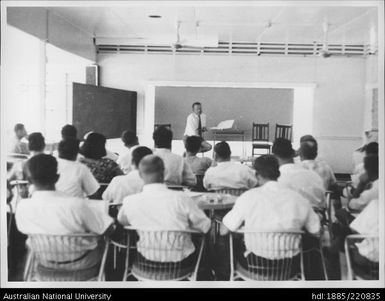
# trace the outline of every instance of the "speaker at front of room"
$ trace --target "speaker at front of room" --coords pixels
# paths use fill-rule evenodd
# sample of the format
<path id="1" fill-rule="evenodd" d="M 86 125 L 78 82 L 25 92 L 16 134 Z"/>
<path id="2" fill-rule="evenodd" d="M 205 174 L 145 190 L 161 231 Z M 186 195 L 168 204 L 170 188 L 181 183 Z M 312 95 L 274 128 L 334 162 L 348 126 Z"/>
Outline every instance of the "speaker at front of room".
<path id="1" fill-rule="evenodd" d="M 86 66 L 86 84 L 88 84 L 98 86 L 99 84 L 99 66 L 97 65 L 88 65 L 90 66 Z"/>

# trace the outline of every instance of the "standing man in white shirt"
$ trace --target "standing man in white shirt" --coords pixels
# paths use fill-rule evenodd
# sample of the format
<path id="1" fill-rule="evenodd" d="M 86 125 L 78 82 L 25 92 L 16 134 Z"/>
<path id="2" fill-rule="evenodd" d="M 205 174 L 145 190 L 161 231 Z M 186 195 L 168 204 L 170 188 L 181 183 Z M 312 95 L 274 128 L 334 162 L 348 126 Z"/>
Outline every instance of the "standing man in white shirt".
<path id="1" fill-rule="evenodd" d="M 119 212 L 117 219 L 123 226 L 130 225 L 140 229 L 169 230 L 171 229 L 175 231 L 193 229 L 206 233 L 210 230 L 211 220 L 199 209 L 196 203 L 182 191 L 169 190 L 164 183 L 165 167 L 161 158 L 154 155 L 147 155 L 139 162 L 139 173 L 144 182 L 143 192 L 137 194 L 128 196 L 124 199 L 123 204 Z M 139 239 L 138 246 L 138 256 L 142 256 L 147 260 L 159 262 L 181 262 L 182 266 L 190 267 L 193 263 L 195 247 L 191 239 L 190 233 L 180 234 L 176 240 L 170 239 L 161 243 L 166 248 L 172 241 L 176 241 L 181 252 L 169 252 L 157 253 L 150 250 L 158 247 L 150 245 L 156 241 L 148 241 Z"/>
<path id="2" fill-rule="evenodd" d="M 214 159 L 218 165 L 208 168 L 203 179 L 203 185 L 208 190 L 218 190 L 226 188 L 235 189 L 249 189 L 255 187 L 258 183 L 257 179 L 255 176 L 254 170 L 249 167 L 238 162 L 231 162 L 231 150 L 227 142 L 222 141 L 216 144 L 214 148 Z"/>
<path id="3" fill-rule="evenodd" d="M 155 130 L 153 134 L 153 138 L 155 145 L 154 155 L 158 156 L 163 160 L 165 168 L 165 172 L 164 179 L 167 185 L 186 185 L 192 187 L 196 185 L 197 181 L 195 176 L 192 172 L 190 166 L 187 164 L 182 156 L 172 153 L 171 150 L 173 133 L 170 129 L 164 126 L 160 126 Z"/>
<path id="4" fill-rule="evenodd" d="M 70 196 L 83 198 L 92 195 L 97 192 L 100 186 L 99 184 L 87 166 L 81 163 L 76 160 L 79 152 L 79 140 L 75 138 L 67 138 L 61 141 L 58 146 L 58 172 L 60 176 L 56 184 L 56 189 L 69 195 Z"/>
<path id="5" fill-rule="evenodd" d="M 203 139 L 203 133 L 207 131 L 207 117 L 202 110 L 202 106 L 200 102 L 195 102 L 192 106 L 193 112 L 188 115 L 186 125 L 184 136 L 184 142 L 188 136 L 197 136 L 201 138 L 201 147 L 199 152 L 206 152 L 212 149 L 212 145 Z"/>

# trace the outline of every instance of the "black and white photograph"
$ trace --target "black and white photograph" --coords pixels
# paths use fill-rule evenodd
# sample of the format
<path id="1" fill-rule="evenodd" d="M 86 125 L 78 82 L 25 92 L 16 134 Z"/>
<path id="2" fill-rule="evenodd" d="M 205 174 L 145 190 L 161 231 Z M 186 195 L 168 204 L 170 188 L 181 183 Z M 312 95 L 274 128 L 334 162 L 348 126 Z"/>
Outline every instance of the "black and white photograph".
<path id="1" fill-rule="evenodd" d="M 239 288 L 384 287 L 384 5 L 383 1 L 15 1 L 1 1 L 1 275 L 1 288 L 120 288 L 149 287 Z M 110 300 L 99 294 L 97 299 Z"/>

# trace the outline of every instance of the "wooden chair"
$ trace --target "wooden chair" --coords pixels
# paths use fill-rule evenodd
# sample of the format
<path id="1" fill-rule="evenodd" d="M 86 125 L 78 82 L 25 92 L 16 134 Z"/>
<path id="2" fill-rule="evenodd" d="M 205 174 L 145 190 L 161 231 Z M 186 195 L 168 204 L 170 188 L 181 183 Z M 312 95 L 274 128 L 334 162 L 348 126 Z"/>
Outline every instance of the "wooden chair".
<path id="1" fill-rule="evenodd" d="M 252 156 L 254 157 L 256 148 L 257 149 L 263 149 L 268 150 L 269 155 L 271 151 L 272 142 L 269 141 L 269 123 L 263 124 L 253 123 L 252 132 Z"/>
<path id="2" fill-rule="evenodd" d="M 275 139 L 280 138 L 284 138 L 289 140 L 292 141 L 292 125 L 290 125 L 276 124 L 275 133 Z"/>
<path id="3" fill-rule="evenodd" d="M 379 262 L 367 260 L 368 266 L 364 268 L 364 267 L 358 265 L 353 259 L 352 254 L 353 249 L 357 249 L 357 244 L 364 244 L 361 246 L 366 248 L 373 256 L 378 258 L 379 246 L 379 239 L 378 235 L 369 235 L 353 234 L 347 236 L 345 240 L 345 251 L 347 264 L 348 274 L 348 280 L 379 280 Z"/>
<path id="4" fill-rule="evenodd" d="M 153 230 L 141 229 L 129 226 L 125 227 L 127 230 L 127 248 L 125 269 L 124 276 L 124 281 L 131 275 L 141 281 L 174 281 L 188 279 L 186 280 L 196 281 L 198 271 L 203 251 L 205 241 L 203 233 L 192 230 L 179 231 L 171 230 Z M 147 254 L 151 254 L 152 258 L 171 257 L 175 255 L 181 255 L 183 251 L 180 244 L 186 235 L 198 235 L 199 241 L 197 248 L 197 254 L 196 259 L 193 265 L 188 267 L 182 266 L 181 262 L 165 261 L 154 261 L 146 259 L 140 252 Z M 133 261 L 130 257 L 130 247 L 136 244 L 137 252 Z M 136 241 L 137 237 L 141 238 Z"/>
<path id="5" fill-rule="evenodd" d="M 24 281 L 100 281 L 104 280 L 104 270 L 107 254 L 109 242 L 104 240 L 103 236 L 92 234 L 51 235 L 43 234 L 30 234 L 28 238 L 29 253 L 26 264 L 24 274 Z M 96 260 L 96 264 L 85 262 L 89 259 L 88 255 L 93 251 L 86 251 L 84 245 L 92 243 L 89 241 L 97 241 L 100 254 L 95 254 Z M 96 256 L 100 256 L 99 263 Z"/>
<path id="6" fill-rule="evenodd" d="M 261 255 L 266 254 L 263 258 L 258 256 L 253 257 L 248 255 L 247 259 L 247 268 L 238 263 L 234 257 L 233 233 L 230 233 L 230 266 L 231 272 L 230 277 L 230 281 L 241 279 L 251 281 L 304 280 L 304 273 L 302 251 L 302 232 L 264 232 L 241 230 L 234 232 L 241 235 L 253 246 L 254 251 Z M 272 255 L 280 261 L 273 264 L 263 259 L 268 255 Z M 294 261 L 293 256 L 299 254 L 300 258 L 299 262 Z"/>

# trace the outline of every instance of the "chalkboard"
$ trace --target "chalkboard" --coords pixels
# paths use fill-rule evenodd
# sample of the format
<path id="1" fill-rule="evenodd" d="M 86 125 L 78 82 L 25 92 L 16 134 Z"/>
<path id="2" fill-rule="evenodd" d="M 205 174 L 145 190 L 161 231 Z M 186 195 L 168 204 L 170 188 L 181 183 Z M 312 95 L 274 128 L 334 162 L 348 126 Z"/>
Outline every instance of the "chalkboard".
<path id="1" fill-rule="evenodd" d="M 197 87 L 156 87 L 155 94 L 155 124 L 170 123 L 174 135 L 174 139 L 182 139 L 185 129 L 187 116 L 192 112 L 191 106 L 194 102 L 198 101 L 202 103 L 203 111 L 208 117 L 208 127 L 216 126 L 219 122 L 230 119 L 234 119 L 238 129 L 245 131 L 245 140 L 251 140 L 253 122 L 262 123 L 270 122 L 270 142 L 274 139 L 275 124 L 292 124 L 293 120 L 293 89 L 269 88 L 231 88 Z M 212 134 L 209 130 L 204 137 L 207 140 L 213 140 Z"/>
<path id="2" fill-rule="evenodd" d="M 128 91 L 78 83 L 73 83 L 73 125 L 78 129 L 78 137 L 83 137 L 86 132 L 93 131 L 105 135 L 107 139 L 120 137 L 123 130 L 133 130 L 136 134 L 136 119 L 137 93 L 134 91 Z"/>

